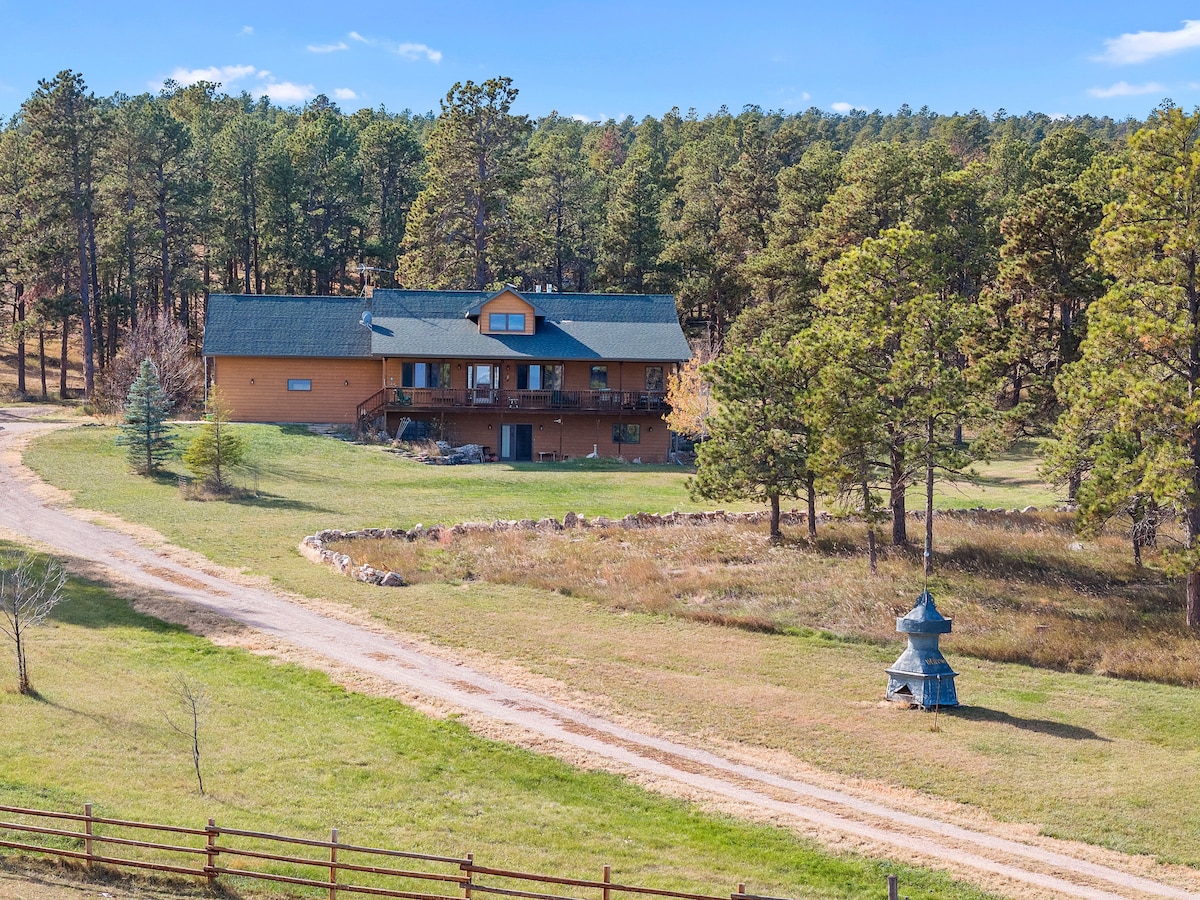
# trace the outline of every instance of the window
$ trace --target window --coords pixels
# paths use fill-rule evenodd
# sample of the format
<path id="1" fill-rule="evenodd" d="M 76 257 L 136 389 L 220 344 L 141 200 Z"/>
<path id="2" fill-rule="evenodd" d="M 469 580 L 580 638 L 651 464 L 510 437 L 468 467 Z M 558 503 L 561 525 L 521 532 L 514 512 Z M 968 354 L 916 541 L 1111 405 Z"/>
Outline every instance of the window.
<path id="1" fill-rule="evenodd" d="M 640 443 L 640 424 L 617 423 L 612 426 L 613 442 L 619 444 L 635 444 Z"/>
<path id="2" fill-rule="evenodd" d="M 519 364 L 517 370 L 516 389 L 521 390 L 562 390 L 564 366 L 557 365 Z"/>
<path id="3" fill-rule="evenodd" d="M 312 391 L 312 386 L 311 379 L 287 379 L 287 391 Z"/>
<path id="4" fill-rule="evenodd" d="M 436 388 L 449 386 L 450 380 L 450 363 L 404 362 L 402 366 L 402 387 L 413 388 Z"/>
<path id="5" fill-rule="evenodd" d="M 662 366 L 646 366 L 645 389 L 652 392 L 660 392 L 664 390 L 664 370 Z"/>
<path id="6" fill-rule="evenodd" d="M 503 313 L 489 313 L 489 331 L 494 332 L 525 332 L 525 314 Z"/>
<path id="7" fill-rule="evenodd" d="M 607 375 L 607 366 L 592 366 L 590 377 L 590 389 L 595 390 L 604 390 L 608 388 Z"/>

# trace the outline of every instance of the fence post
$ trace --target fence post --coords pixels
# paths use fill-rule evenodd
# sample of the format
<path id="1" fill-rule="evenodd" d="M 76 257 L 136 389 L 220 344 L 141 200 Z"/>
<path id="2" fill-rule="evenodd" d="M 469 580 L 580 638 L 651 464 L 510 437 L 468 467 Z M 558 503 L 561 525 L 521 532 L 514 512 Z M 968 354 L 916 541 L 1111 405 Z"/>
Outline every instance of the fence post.
<path id="1" fill-rule="evenodd" d="M 93 834 L 92 807 L 92 803 L 85 803 L 84 809 L 85 819 L 84 825 L 85 831 L 85 853 L 87 857 L 86 864 L 87 871 L 92 872 L 93 843 L 92 838 Z"/>
<path id="2" fill-rule="evenodd" d="M 741 895 L 746 893 L 745 887 L 745 883 L 738 883 L 737 888 L 736 894 Z"/>
<path id="3" fill-rule="evenodd" d="M 469 869 L 473 864 L 473 853 L 466 853 L 466 862 L 461 866 L 467 873 L 467 881 L 463 884 L 464 896 L 464 900 L 471 900 L 472 894 L 472 886 L 473 872 Z"/>
<path id="4" fill-rule="evenodd" d="M 611 865 L 604 865 L 603 868 L 602 880 L 606 886 L 611 883 Z M 610 890 L 607 886 L 602 889 L 602 900 L 610 900 Z"/>
<path id="5" fill-rule="evenodd" d="M 333 828 L 331 834 L 330 861 L 330 866 L 329 879 L 330 883 L 329 894 L 329 900 L 336 900 L 337 890 L 337 865 L 336 867 L 337 857 L 338 829 Z"/>
<path id="6" fill-rule="evenodd" d="M 897 875 L 892 874 L 887 876 L 888 900 L 899 900 L 898 879 Z"/>
<path id="7" fill-rule="evenodd" d="M 214 819 L 209 817 L 206 829 L 206 855 L 205 876 L 210 887 L 214 885 L 217 877 L 217 873 L 215 864 L 218 851 L 216 847 L 216 838 L 218 831 Z"/>

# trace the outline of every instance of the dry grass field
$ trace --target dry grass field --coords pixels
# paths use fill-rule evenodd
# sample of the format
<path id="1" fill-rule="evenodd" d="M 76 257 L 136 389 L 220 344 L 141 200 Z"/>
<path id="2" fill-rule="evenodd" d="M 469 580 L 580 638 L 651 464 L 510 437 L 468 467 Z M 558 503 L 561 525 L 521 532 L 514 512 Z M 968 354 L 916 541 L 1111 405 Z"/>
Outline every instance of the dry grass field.
<path id="1" fill-rule="evenodd" d="M 772 545 L 762 527 L 728 524 L 641 529 L 607 528 L 548 533 L 524 531 L 452 536 L 447 530 L 440 541 L 354 540 L 333 547 L 363 563 L 398 572 L 413 583 L 454 585 L 473 581 L 535 588 L 602 604 L 611 609 L 665 615 L 762 632 L 820 631 L 837 638 L 882 643 L 895 642 L 894 616 L 907 610 L 923 586 L 918 548 L 885 548 L 878 575 L 870 577 L 862 551 L 862 526 L 841 522 L 823 525 L 815 547 L 798 538 Z M 938 567 L 929 584 L 943 612 L 957 619 L 953 643 L 957 652 L 995 661 L 1192 686 L 1200 686 L 1200 646 L 1182 620 L 1180 586 L 1151 569 L 1134 567 L 1125 539 L 1116 534 L 1083 543 L 1073 536 L 1071 518 L 1064 514 L 961 513 L 937 518 Z"/>

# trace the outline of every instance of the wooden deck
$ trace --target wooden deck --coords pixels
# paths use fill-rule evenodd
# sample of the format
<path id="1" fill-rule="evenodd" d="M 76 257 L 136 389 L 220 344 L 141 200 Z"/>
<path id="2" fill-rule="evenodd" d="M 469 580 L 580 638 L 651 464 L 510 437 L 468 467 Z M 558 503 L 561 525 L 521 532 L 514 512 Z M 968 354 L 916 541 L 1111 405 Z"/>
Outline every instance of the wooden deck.
<path id="1" fill-rule="evenodd" d="M 385 388 L 358 406 L 359 417 L 373 417 L 386 411 L 443 410 L 494 412 L 505 410 L 541 411 L 559 414 L 585 413 L 660 416 L 669 410 L 664 392 L 600 390 L 576 391 L 541 390 L 505 390 L 489 388 L 459 389 L 424 388 Z"/>

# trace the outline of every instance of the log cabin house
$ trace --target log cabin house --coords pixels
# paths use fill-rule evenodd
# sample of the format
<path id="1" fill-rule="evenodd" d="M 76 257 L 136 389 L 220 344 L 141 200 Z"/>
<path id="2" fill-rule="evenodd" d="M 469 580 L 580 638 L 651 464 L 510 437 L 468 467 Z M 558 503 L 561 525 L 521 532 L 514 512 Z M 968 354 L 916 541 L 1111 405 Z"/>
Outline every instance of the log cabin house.
<path id="1" fill-rule="evenodd" d="M 203 349 L 209 382 L 218 385 L 236 421 L 366 424 L 385 427 L 391 435 L 404 425 L 406 436 L 442 437 L 456 444 L 475 443 L 500 460 L 521 461 L 574 458 L 591 454 L 659 462 L 667 460 L 671 440 L 664 421 L 666 376 L 691 355 L 671 296 L 522 292 L 511 286 L 496 292 L 377 290 L 362 298 L 215 294 L 209 298 Z"/>

